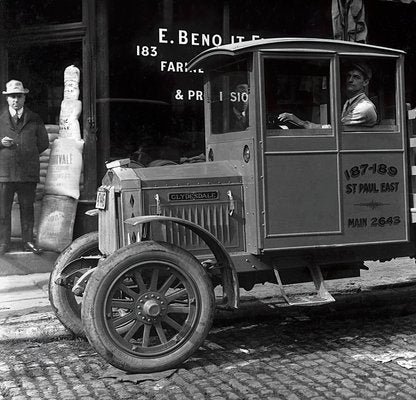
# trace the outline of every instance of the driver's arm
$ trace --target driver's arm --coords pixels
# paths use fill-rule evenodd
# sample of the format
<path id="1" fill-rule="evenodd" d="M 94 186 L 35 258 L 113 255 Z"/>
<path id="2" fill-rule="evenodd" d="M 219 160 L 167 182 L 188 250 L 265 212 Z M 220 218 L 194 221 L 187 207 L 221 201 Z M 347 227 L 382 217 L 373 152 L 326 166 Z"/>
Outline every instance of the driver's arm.
<path id="1" fill-rule="evenodd" d="M 317 124 L 306 120 L 302 120 L 295 115 L 291 113 L 284 112 L 284 113 L 279 114 L 278 119 L 278 120 L 282 122 L 286 122 L 288 121 L 293 123 L 301 128 L 307 129 L 322 128 L 322 124 Z"/>

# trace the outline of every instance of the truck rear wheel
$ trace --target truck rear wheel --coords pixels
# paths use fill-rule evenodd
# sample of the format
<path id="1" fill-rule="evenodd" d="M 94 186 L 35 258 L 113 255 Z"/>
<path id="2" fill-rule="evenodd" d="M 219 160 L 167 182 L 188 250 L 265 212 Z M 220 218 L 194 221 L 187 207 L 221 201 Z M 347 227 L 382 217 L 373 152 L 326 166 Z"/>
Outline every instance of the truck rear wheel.
<path id="1" fill-rule="evenodd" d="M 214 294 L 210 278 L 199 262 L 189 253 L 173 245 L 148 241 L 132 244 L 117 251 L 107 258 L 92 274 L 86 288 L 82 305 L 82 319 L 87 338 L 98 353 L 112 365 L 129 372 L 142 373 L 154 372 L 173 368 L 191 356 L 199 347 L 207 335 L 212 323 L 214 311 Z"/>
<path id="2" fill-rule="evenodd" d="M 83 329 L 81 318 L 81 297 L 78 297 L 73 294 L 70 287 L 64 287 L 55 283 L 56 279 L 61 276 L 62 272 L 68 263 L 84 256 L 99 255 L 98 242 L 98 232 L 92 232 L 84 235 L 73 241 L 60 255 L 55 262 L 54 267 L 49 280 L 49 299 L 56 316 L 64 326 L 76 336 L 85 336 Z M 65 271 L 66 275 L 71 274 L 82 268 L 81 262 L 74 264 Z M 71 282 L 72 286 L 76 282 Z"/>

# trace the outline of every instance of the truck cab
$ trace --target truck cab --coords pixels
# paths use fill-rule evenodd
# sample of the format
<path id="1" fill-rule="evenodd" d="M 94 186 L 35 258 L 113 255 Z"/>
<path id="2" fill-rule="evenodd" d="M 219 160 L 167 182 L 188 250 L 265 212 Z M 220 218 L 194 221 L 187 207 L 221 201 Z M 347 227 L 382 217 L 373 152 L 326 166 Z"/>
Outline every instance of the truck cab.
<path id="1" fill-rule="evenodd" d="M 234 160 L 244 180 L 244 196 L 246 236 L 245 246 L 247 251 L 254 254 L 282 250 L 327 248 L 333 246 L 355 246 L 406 243 L 410 238 L 410 226 L 406 121 L 407 113 L 404 97 L 404 52 L 354 43 L 307 39 L 265 39 L 211 49 L 196 58 L 190 67 L 202 67 L 208 72 L 205 87 L 207 155 L 209 161 Z M 377 111 L 377 120 L 370 125 L 342 122 L 343 107 L 347 99 L 345 89 L 348 70 L 356 64 L 366 64 L 373 72 L 365 89 L 367 98 L 374 104 Z M 279 114 L 291 113 L 315 124 L 310 128 L 279 120 Z M 243 129 L 235 125 L 236 110 L 243 96 L 246 103 L 246 122 Z M 247 87 L 244 96 L 235 88 L 242 83 Z"/>

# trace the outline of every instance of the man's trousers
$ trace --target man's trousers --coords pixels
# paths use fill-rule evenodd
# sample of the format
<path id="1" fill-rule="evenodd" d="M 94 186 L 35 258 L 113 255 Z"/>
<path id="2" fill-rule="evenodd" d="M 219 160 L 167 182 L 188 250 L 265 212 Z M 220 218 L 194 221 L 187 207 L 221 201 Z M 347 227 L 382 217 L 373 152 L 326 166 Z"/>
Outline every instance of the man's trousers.
<path id="1" fill-rule="evenodd" d="M 21 229 L 23 242 L 33 242 L 34 212 L 34 205 L 36 189 L 36 182 L 0 182 L 0 244 L 9 245 L 11 234 L 11 216 L 14 194 L 17 193 L 20 210 Z"/>

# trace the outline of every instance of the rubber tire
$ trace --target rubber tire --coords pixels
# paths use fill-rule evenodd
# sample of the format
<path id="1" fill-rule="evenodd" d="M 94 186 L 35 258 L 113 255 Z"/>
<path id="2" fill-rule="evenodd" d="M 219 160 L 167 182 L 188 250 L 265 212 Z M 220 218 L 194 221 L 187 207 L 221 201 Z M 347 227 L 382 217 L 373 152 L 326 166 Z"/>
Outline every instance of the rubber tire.
<path id="1" fill-rule="evenodd" d="M 176 367 L 191 356 L 199 347 L 207 336 L 212 324 L 214 314 L 215 302 L 214 292 L 210 278 L 204 269 L 194 256 L 182 249 L 167 243 L 159 243 L 150 241 L 131 244 L 121 249 L 109 256 L 91 276 L 86 287 L 82 304 L 82 319 L 87 338 L 96 351 L 114 367 L 133 373 L 148 373 L 161 371 Z M 175 264 L 188 281 L 192 280 L 200 297 L 201 305 L 197 319 L 192 331 L 182 346 L 156 358 L 136 356 L 121 348 L 111 337 L 105 323 L 105 303 L 107 294 L 115 280 L 119 278 L 133 263 L 159 260 Z"/>
<path id="2" fill-rule="evenodd" d="M 76 296 L 72 294 L 71 290 L 55 283 L 56 280 L 60 275 L 65 266 L 70 262 L 82 256 L 99 254 L 98 245 L 98 232 L 91 232 L 80 237 L 75 240 L 60 254 L 55 263 L 49 279 L 49 298 L 52 308 L 60 322 L 71 332 L 76 336 L 85 337 L 84 331 L 81 318 L 81 307 L 75 307 L 74 303 Z M 76 268 L 74 270 L 69 272 L 74 272 Z"/>

